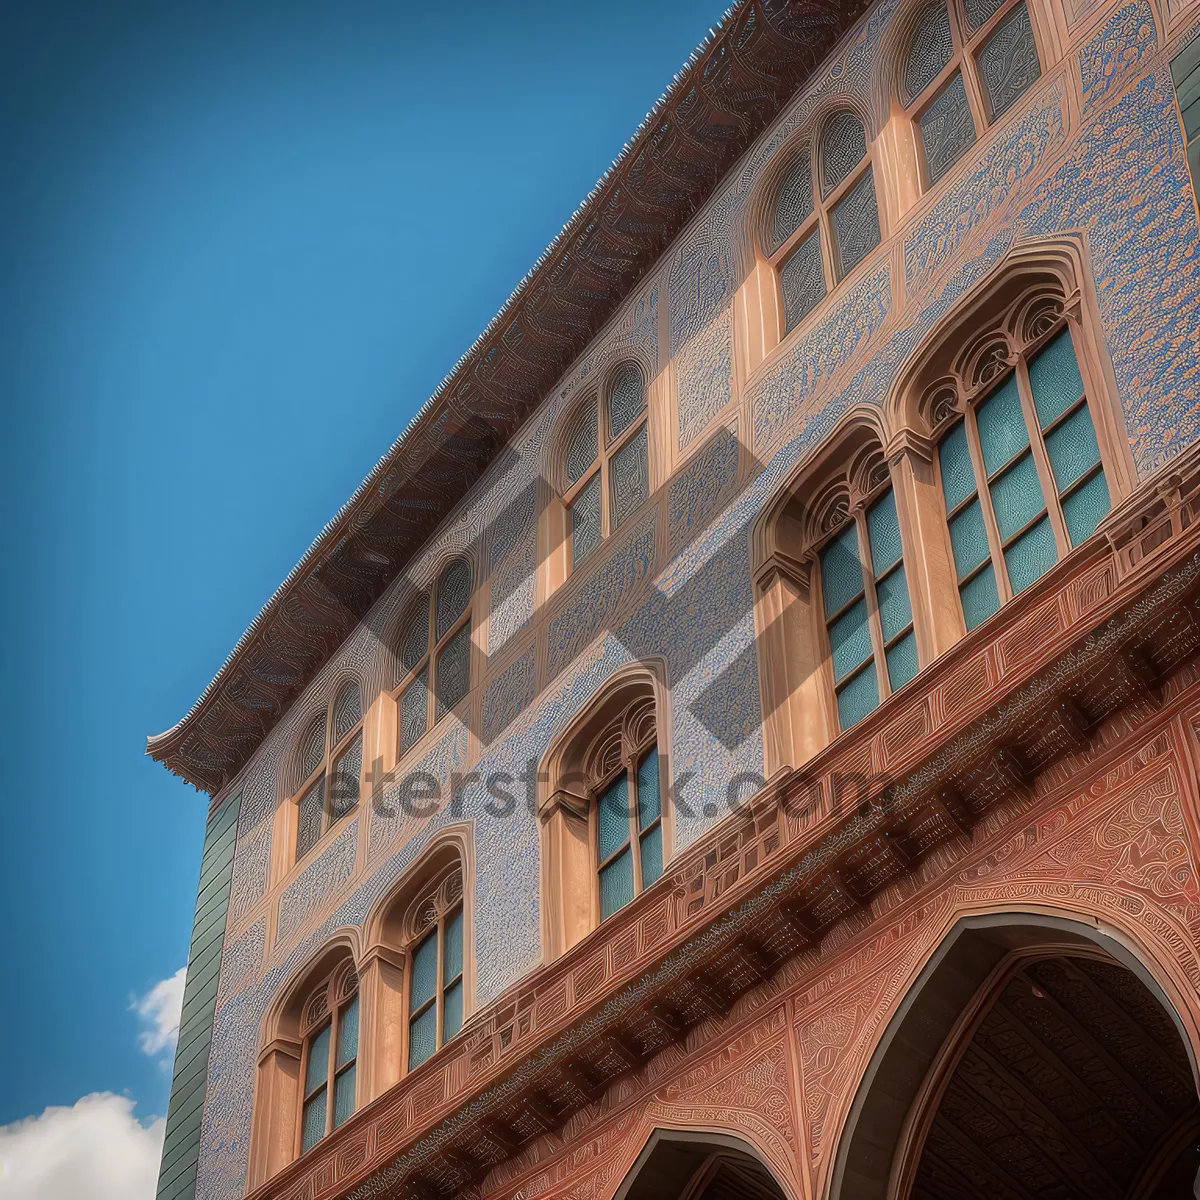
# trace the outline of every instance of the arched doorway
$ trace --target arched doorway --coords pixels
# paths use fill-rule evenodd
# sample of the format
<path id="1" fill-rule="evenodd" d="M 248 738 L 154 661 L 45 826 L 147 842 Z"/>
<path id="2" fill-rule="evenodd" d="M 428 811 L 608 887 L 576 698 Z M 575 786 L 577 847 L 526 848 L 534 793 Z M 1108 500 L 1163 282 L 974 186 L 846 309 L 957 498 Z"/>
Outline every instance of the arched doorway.
<path id="1" fill-rule="evenodd" d="M 785 1194 L 770 1171 L 741 1139 L 725 1135 L 686 1131 L 656 1130 L 615 1195 L 614 1200 L 786 1200 Z"/>
<path id="2" fill-rule="evenodd" d="M 1006 916 L 963 921 L 931 962 L 890 1024 L 863 1081 L 842 1141 L 830 1194 L 836 1200 L 955 1200 L 977 1196 L 998 1200 L 1192 1200 L 1199 1165 L 1200 1109 L 1192 1058 L 1174 1013 L 1154 979 L 1124 946 L 1081 923 L 1040 917 Z"/>

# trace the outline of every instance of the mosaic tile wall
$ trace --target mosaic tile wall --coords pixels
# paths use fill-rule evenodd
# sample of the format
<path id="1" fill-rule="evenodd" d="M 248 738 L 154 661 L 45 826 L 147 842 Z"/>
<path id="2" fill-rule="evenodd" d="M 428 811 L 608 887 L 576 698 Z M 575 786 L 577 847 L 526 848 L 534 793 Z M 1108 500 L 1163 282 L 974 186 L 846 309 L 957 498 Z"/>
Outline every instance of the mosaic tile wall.
<path id="1" fill-rule="evenodd" d="M 453 773 L 519 776 L 617 668 L 644 656 L 663 660 L 670 688 L 671 776 L 678 784 L 675 845 L 685 847 L 725 814 L 728 780 L 763 767 L 758 671 L 751 607 L 749 528 L 789 472 L 854 404 L 882 405 L 899 371 L 936 321 L 1016 243 L 1052 236 L 1086 237 L 1107 342 L 1138 470 L 1144 476 L 1196 438 L 1200 418 L 1195 341 L 1200 285 L 1200 240 L 1162 33 L 1145 2 L 1079 10 L 1080 43 L 1013 113 L 971 151 L 944 197 L 892 241 L 737 394 L 730 307 L 740 279 L 740 232 L 757 182 L 775 153 L 834 94 L 868 101 L 899 4 L 883 0 L 813 84 L 741 162 L 649 280 L 514 441 L 508 460 L 489 474 L 408 572 L 411 585 L 426 587 L 450 555 L 464 554 L 491 579 L 488 650 L 498 664 L 479 692 L 478 740 L 459 725 L 439 726 L 423 743 L 416 766 L 449 787 Z M 224 1200 L 244 1191 L 254 1067 L 262 1018 L 276 994 L 339 927 L 361 925 L 372 906 L 442 827 L 463 822 L 474 824 L 477 1004 L 484 1005 L 541 961 L 537 827 L 518 782 L 513 814 L 495 820 L 497 800 L 480 781 L 466 783 L 455 805 L 426 818 L 405 816 L 385 789 L 382 810 L 359 814 L 278 897 L 266 898 L 276 780 L 292 741 L 348 671 L 368 680 L 403 601 L 398 587 L 384 599 L 268 739 L 238 783 L 243 795 L 229 924 L 209 1069 L 199 1194 Z M 692 456 L 655 502 L 589 561 L 583 586 L 552 597 L 545 621 L 535 620 L 533 495 L 562 419 L 612 364 L 632 355 L 654 375 L 673 360 L 678 413 L 677 446 Z M 659 345 L 660 303 L 666 304 L 667 345 Z"/>

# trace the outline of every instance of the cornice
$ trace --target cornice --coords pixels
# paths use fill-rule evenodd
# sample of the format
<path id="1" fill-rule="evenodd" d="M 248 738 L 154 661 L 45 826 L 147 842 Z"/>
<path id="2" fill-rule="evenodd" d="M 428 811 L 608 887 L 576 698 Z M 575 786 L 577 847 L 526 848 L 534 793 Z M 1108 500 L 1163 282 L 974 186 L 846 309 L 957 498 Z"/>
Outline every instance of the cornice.
<path id="1" fill-rule="evenodd" d="M 1187 666 L 1200 650 L 1200 526 L 1196 504 L 1163 511 L 1158 487 L 1147 486 L 1116 514 L 1108 535 L 1092 539 L 802 768 L 780 774 L 750 803 L 679 856 L 665 876 L 560 959 L 537 970 L 475 1016 L 462 1035 L 254 1194 L 255 1200 L 365 1200 L 369 1197 L 445 1196 L 462 1190 L 598 1096 L 617 1076 L 639 1067 L 704 1019 L 725 1016 L 740 995 L 768 979 L 791 957 L 814 949 L 830 930 L 847 919 L 870 925 L 872 899 L 905 877 L 921 881 L 920 864 L 974 853 L 970 831 L 1000 806 L 1046 804 L 1070 792 L 1082 766 L 1094 774 L 1126 755 L 1131 728 L 1143 742 L 1195 700 L 1195 669 Z M 1200 456 L 1190 454 L 1182 490 L 1189 495 Z M 1131 556 L 1117 526 L 1133 532 L 1144 553 Z"/>
<path id="2" fill-rule="evenodd" d="M 689 59 L 618 158 L 496 316 L 266 604 L 191 710 L 172 729 L 148 739 L 147 753 L 199 789 L 214 795 L 236 776 L 259 744 L 387 587 L 476 481 L 716 187 L 719 181 L 868 6 L 867 0 L 744 0 L 733 6 Z"/>

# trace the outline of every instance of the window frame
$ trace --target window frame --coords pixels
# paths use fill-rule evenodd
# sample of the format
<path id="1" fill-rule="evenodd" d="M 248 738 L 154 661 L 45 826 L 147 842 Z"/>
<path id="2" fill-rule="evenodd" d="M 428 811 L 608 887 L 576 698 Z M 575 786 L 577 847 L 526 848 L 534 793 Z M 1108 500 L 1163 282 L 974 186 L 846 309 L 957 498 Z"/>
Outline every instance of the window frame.
<path id="1" fill-rule="evenodd" d="M 889 470 L 886 478 L 856 497 L 848 515 L 811 547 L 812 613 L 818 626 L 817 641 L 828 677 L 829 692 L 833 700 L 831 715 L 836 727 L 835 738 L 854 726 L 843 727 L 838 703 L 839 695 L 872 664 L 875 671 L 879 708 L 893 693 L 888 665 L 886 653 L 910 635 L 916 636 L 916 614 L 907 572 L 908 545 L 898 500 L 898 490 Z M 859 564 L 862 575 L 862 589 L 832 614 L 825 613 L 822 555 L 852 524 L 856 529 Z M 866 604 L 872 655 L 839 681 L 835 677 L 831 627 L 862 599 Z M 897 520 L 901 541 L 901 556 L 879 576 L 875 574 L 867 516 L 875 505 L 881 502 L 889 491 L 897 508 Z M 888 641 L 884 638 L 878 598 L 878 584 L 904 569 L 909 602 L 909 620 L 905 626 Z M 917 643 L 917 675 L 927 664 L 923 662 L 918 638 Z"/>
<path id="2" fill-rule="evenodd" d="M 1100 399 L 1089 376 L 1083 329 L 1070 311 L 1060 314 L 1045 330 L 1011 350 L 1013 361 L 1005 363 L 1005 368 L 964 396 L 961 392 L 951 410 L 933 425 L 930 432 L 934 453 L 934 477 L 947 536 L 951 519 L 978 500 L 988 541 L 988 557 L 964 577 L 953 581 L 959 607 L 966 625 L 961 593 L 963 586 L 991 565 L 994 573 L 998 599 L 997 613 L 1019 594 L 1012 589 L 1005 552 L 1043 518 L 1040 513 L 1005 539 L 1001 537 L 990 486 L 1027 453 L 1033 458 L 1042 494 L 1045 515 L 1054 533 L 1057 565 L 1074 550 L 1063 511 L 1063 501 L 1102 473 L 1109 489 L 1110 512 L 1114 506 L 1114 484 L 1118 477 L 1108 449 L 1102 412 L 1098 411 Z M 1029 375 L 1029 363 L 1063 332 L 1069 334 L 1084 392 L 1043 430 L 1038 418 Z M 986 467 L 978 427 L 977 410 L 1015 377 L 1029 445 L 989 474 Z M 1089 413 L 1099 453 L 1099 462 L 1060 493 L 1045 443 L 1046 436 L 1082 409 Z M 964 428 L 974 477 L 975 491 L 950 511 L 946 509 L 940 450 L 943 442 L 961 422 Z"/>
<path id="3" fill-rule="evenodd" d="M 568 574 L 581 567 L 617 529 L 625 525 L 652 495 L 649 409 L 650 405 L 649 383 L 646 372 L 639 360 L 626 358 L 616 362 L 608 372 L 601 388 L 590 394 L 576 409 L 563 444 L 563 461 L 566 448 L 583 426 L 587 408 L 594 405 L 597 439 L 597 453 L 592 462 L 575 482 L 567 482 L 561 497 L 566 517 L 566 562 Z M 644 429 L 646 430 L 647 494 L 619 525 L 613 525 L 612 502 L 611 465 L 614 457 Z M 574 557 L 574 524 L 572 510 L 581 493 L 598 474 L 600 478 L 600 540 L 597 546 L 577 563 Z M 633 365 L 640 377 L 644 404 L 641 413 L 620 433 L 610 437 L 610 407 L 614 383 L 622 368 Z"/>
<path id="4" fill-rule="evenodd" d="M 921 195 L 939 186 L 969 151 L 970 147 L 964 150 L 936 181 L 931 180 L 921 120 L 956 74 L 961 70 L 969 112 L 974 126 L 974 146 L 1012 107 L 998 114 L 992 113 L 990 99 L 981 76 L 979 57 L 997 29 L 1015 9 L 1025 5 L 1039 62 L 1040 77 L 1044 77 L 1047 64 L 1047 53 L 1029 0 L 1004 0 L 993 14 L 974 32 L 969 31 L 961 0 L 939 0 L 948 11 L 953 51 L 948 62 L 917 96 L 909 97 L 904 89 L 903 70 L 910 58 L 915 25 L 909 28 L 900 60 L 901 76 L 898 90 L 901 104 L 913 127 Z M 924 4 L 916 11 L 919 19 L 933 4 Z"/>
<path id="5" fill-rule="evenodd" d="M 782 341 L 804 323 L 844 281 L 853 275 L 871 256 L 871 251 L 847 271 L 841 270 L 833 214 L 842 200 L 871 172 L 875 194 L 880 246 L 885 238 L 884 213 L 879 186 L 875 147 L 866 122 L 856 109 L 841 107 L 825 115 L 811 137 L 789 158 L 785 168 L 774 181 L 768 218 L 772 226 L 781 190 L 801 160 L 807 158 L 812 202 L 812 210 L 776 249 L 768 250 L 774 237 L 762 239 L 767 261 L 773 270 L 777 281 L 777 312 Z M 825 296 L 788 329 L 782 278 L 783 269 L 815 229 L 817 233 L 825 284 Z M 866 154 L 845 177 L 825 195 L 822 190 L 822 136 L 831 121 L 846 112 L 851 113 L 863 127 Z"/>
<path id="6" fill-rule="evenodd" d="M 665 873 L 663 757 L 659 750 L 657 719 L 650 722 L 649 729 L 636 738 L 631 736 L 625 719 L 620 722 L 620 760 L 601 774 L 591 776 L 588 787 L 589 809 L 589 853 L 594 866 L 592 874 L 592 903 L 598 925 L 621 910 L 617 909 L 607 917 L 602 914 L 600 880 L 603 870 L 628 850 L 631 854 L 633 869 L 633 892 L 629 903 L 655 882 L 646 885 L 643 880 L 642 843 L 655 829 L 659 830 L 661 852 L 664 856 L 664 868 L 659 877 Z M 628 780 L 628 836 L 621 846 L 604 859 L 600 859 L 599 830 L 600 803 L 607 790 L 624 774 Z M 659 815 L 643 829 L 639 823 L 638 773 L 643 761 L 658 751 L 659 797 Z"/>
<path id="7" fill-rule="evenodd" d="M 326 997 L 326 1009 L 323 1015 L 301 1030 L 302 1049 L 298 1081 L 298 1110 L 293 1151 L 293 1160 L 306 1154 L 339 1127 L 336 1123 L 336 1084 L 338 1077 L 355 1068 L 355 1102 L 351 1115 L 359 1109 L 357 1063 L 361 1049 L 362 1013 L 361 1002 L 358 1009 L 359 1021 L 353 1057 L 341 1066 L 337 1065 L 338 1044 L 344 1012 L 360 999 L 361 982 L 354 964 L 339 964 L 317 987 L 312 989 L 302 1011 L 302 1019 L 323 990 Z M 323 1088 L 325 1092 L 326 1112 L 325 1131 L 308 1149 L 304 1148 L 304 1116 L 308 1103 Z M 305 1090 L 312 1046 L 327 1027 L 330 1031 L 327 1070 L 324 1082 L 310 1091 Z M 347 993 L 344 988 L 351 974 L 354 978 L 353 990 Z"/>
<path id="8" fill-rule="evenodd" d="M 468 676 L 466 693 L 452 706 L 441 712 L 437 694 L 437 678 L 442 656 L 447 647 L 463 628 L 471 624 L 475 598 L 473 569 L 472 574 L 472 590 L 464 611 L 456 617 L 442 637 L 437 637 L 436 620 L 437 595 L 449 563 L 439 575 L 436 585 L 424 599 L 427 625 L 426 650 L 413 668 L 404 668 L 401 646 L 422 605 L 411 605 L 401 626 L 394 653 L 398 679 L 390 694 L 396 706 L 397 719 L 395 736 L 397 763 L 407 756 L 445 717 L 449 715 L 471 694 L 474 672 L 474 650 L 471 633 L 468 633 Z M 403 743 L 404 732 L 403 709 L 404 696 L 417 682 L 422 671 L 426 671 L 426 717 L 423 732 L 407 749 Z M 460 559 L 467 564 L 471 568 L 470 560 Z"/>
<path id="9" fill-rule="evenodd" d="M 431 922 L 410 937 L 404 953 L 402 1000 L 404 1019 L 404 1031 L 400 1077 L 405 1076 L 432 1059 L 450 1041 L 459 1036 L 467 1023 L 466 967 L 469 943 L 463 878 L 460 871 L 452 871 L 433 888 L 422 891 L 421 898 L 410 910 L 417 910 L 432 902 L 438 904 L 437 915 Z M 436 975 L 433 995 L 414 1011 L 412 988 L 416 953 L 431 937 L 436 939 Z M 418 1063 L 412 1062 L 412 1030 L 414 1023 L 432 1009 L 436 1009 L 434 1047 L 430 1054 Z M 456 917 L 460 919 L 462 932 L 462 958 L 457 975 L 448 981 L 445 977 L 445 954 L 446 932 Z M 462 1024 L 448 1039 L 445 1035 L 445 993 L 455 986 L 459 987 L 462 1000 Z M 454 898 L 440 903 L 456 878 L 458 883 Z"/>
<path id="10" fill-rule="evenodd" d="M 314 770 L 300 782 L 288 800 L 293 809 L 294 835 L 292 839 L 292 865 L 299 863 L 324 841 L 331 831 L 356 810 L 361 801 L 365 748 L 361 749 L 357 785 L 357 794 L 354 805 L 334 816 L 333 793 L 334 769 L 355 739 L 364 735 L 365 717 L 361 684 L 355 678 L 343 682 L 325 709 L 324 718 L 324 750 L 321 758 Z M 301 806 L 312 788 L 324 778 L 321 830 L 311 845 L 301 853 L 299 847 L 301 827 Z M 337 741 L 331 744 L 334 728 L 334 715 L 338 700 L 349 686 L 357 687 L 359 695 L 359 716 L 354 725 Z M 315 723 L 314 718 L 302 726 L 302 740 Z"/>

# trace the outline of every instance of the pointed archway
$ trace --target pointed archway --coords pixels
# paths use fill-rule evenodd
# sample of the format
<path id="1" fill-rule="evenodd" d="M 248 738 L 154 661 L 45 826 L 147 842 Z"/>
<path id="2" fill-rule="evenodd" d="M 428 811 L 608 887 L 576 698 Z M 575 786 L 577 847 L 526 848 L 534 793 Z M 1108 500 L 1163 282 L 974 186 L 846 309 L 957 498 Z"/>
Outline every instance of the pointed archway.
<path id="1" fill-rule="evenodd" d="M 785 1193 L 771 1172 L 744 1141 L 733 1136 L 697 1131 L 660 1129 L 654 1132 L 615 1195 L 614 1200 L 787 1200 Z"/>
<path id="2" fill-rule="evenodd" d="M 1200 1107 L 1192 1051 L 1176 1013 L 1146 966 L 1121 943 L 1080 922 L 1025 914 L 968 919 L 958 925 L 910 991 L 872 1058 L 843 1136 L 831 1188 L 831 1200 L 956 1200 L 969 1195 L 1001 1200 L 1191 1200 L 1197 1178 Z"/>

